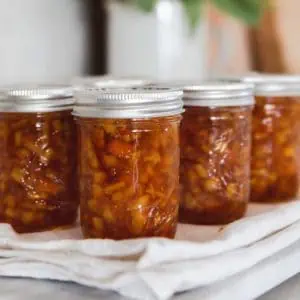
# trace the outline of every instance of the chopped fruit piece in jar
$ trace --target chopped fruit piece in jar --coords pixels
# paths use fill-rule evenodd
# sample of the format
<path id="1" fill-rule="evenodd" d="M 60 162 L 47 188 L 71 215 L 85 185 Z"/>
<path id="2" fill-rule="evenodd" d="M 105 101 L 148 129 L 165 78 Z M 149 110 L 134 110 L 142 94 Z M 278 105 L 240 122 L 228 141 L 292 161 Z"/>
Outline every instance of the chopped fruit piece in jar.
<path id="1" fill-rule="evenodd" d="M 125 183 L 123 182 L 117 182 L 119 183 L 115 183 L 108 185 L 104 188 L 104 192 L 107 194 L 112 194 L 114 192 L 124 188 L 125 187 Z"/>
<path id="2" fill-rule="evenodd" d="M 102 188 L 99 184 L 93 184 L 93 196 L 96 198 L 101 198 L 104 194 L 104 192 Z"/>
<path id="3" fill-rule="evenodd" d="M 105 166 L 105 167 L 110 168 L 112 168 L 117 167 L 118 161 L 118 160 L 115 156 L 111 155 L 104 155 L 103 158 L 103 162 Z"/>
<path id="4" fill-rule="evenodd" d="M 93 179 L 94 183 L 98 184 L 102 184 L 105 180 L 107 176 L 106 177 L 106 173 L 102 172 L 95 172 L 93 176 Z"/>
<path id="5" fill-rule="evenodd" d="M 124 194 L 121 192 L 117 192 L 112 195 L 112 200 L 117 203 L 121 201 L 124 197 Z"/>
<path id="6" fill-rule="evenodd" d="M 104 226 L 104 224 L 102 219 L 98 217 L 93 217 L 92 221 L 93 223 L 94 229 L 101 232 L 103 230 Z"/>
<path id="7" fill-rule="evenodd" d="M 107 149 L 108 147 L 108 152 L 115 156 L 116 157 L 120 157 L 120 158 L 124 157 L 128 157 L 132 152 L 133 151 L 133 147 L 131 144 L 118 140 L 114 139 L 108 144 Z"/>
<path id="8" fill-rule="evenodd" d="M 32 223 L 32 220 L 33 222 L 35 215 L 34 217 L 34 212 L 23 212 L 22 215 L 22 221 L 24 224 L 28 224 Z"/>
<path id="9" fill-rule="evenodd" d="M 130 227 L 131 232 L 135 235 L 139 235 L 144 229 L 146 225 L 147 220 L 147 216 L 142 213 L 143 212 L 137 211 L 132 211 L 131 214 L 132 220 L 131 229 Z"/>

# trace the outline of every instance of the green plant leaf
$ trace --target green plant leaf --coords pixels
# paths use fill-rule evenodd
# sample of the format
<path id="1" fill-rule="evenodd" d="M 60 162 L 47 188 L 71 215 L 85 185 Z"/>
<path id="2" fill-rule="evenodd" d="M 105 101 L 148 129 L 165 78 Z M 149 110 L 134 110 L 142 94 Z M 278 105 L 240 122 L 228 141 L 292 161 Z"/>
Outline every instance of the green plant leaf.
<path id="1" fill-rule="evenodd" d="M 148 13 L 152 11 L 153 11 L 154 8 L 156 4 L 157 0 L 133 0 L 133 2 L 137 7 L 143 11 Z"/>
<path id="2" fill-rule="evenodd" d="M 258 23 L 262 16 L 264 9 L 266 6 L 266 1 L 264 0 L 212 0 L 213 3 L 220 9 L 228 13 L 234 17 L 241 19 L 241 20 L 250 25 L 254 25 Z"/>
<path id="3" fill-rule="evenodd" d="M 182 0 L 184 8 L 186 12 L 189 23 L 192 30 L 193 31 L 194 31 L 200 19 L 201 14 L 201 10 L 202 6 L 205 1 L 206 0 Z"/>

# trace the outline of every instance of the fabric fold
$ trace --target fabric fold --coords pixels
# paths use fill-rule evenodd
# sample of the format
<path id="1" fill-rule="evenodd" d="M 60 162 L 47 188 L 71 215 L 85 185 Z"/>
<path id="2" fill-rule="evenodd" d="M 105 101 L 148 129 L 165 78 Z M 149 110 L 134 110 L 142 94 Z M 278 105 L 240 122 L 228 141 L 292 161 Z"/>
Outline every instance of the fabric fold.
<path id="1" fill-rule="evenodd" d="M 258 276 L 266 271 L 265 262 L 270 260 L 298 244 L 300 254 L 300 202 L 297 201 L 289 204 L 269 206 L 267 210 L 265 206 L 250 206 L 249 217 L 243 219 L 224 227 L 179 225 L 176 240 L 155 238 L 119 241 L 105 240 L 86 240 L 82 239 L 79 226 L 70 229 L 31 234 L 17 234 L 6 224 L 0 224 L 0 275 L 71 281 L 84 285 L 117 292 L 125 296 L 137 299 L 167 299 L 176 293 L 198 288 L 200 294 L 207 290 L 213 296 L 213 286 L 222 287 L 216 297 L 226 300 L 222 295 L 229 295 L 231 286 L 233 290 L 237 288 L 232 282 L 235 278 L 246 288 L 246 281 L 241 278 L 252 271 Z M 273 274 L 273 280 L 269 280 L 269 286 L 280 283 L 300 270 L 291 267 L 282 274 Z M 223 282 L 231 282 L 224 293 Z M 258 283 L 256 293 L 263 289 L 260 282 Z M 281 257 L 281 261 L 289 261 L 287 257 Z"/>

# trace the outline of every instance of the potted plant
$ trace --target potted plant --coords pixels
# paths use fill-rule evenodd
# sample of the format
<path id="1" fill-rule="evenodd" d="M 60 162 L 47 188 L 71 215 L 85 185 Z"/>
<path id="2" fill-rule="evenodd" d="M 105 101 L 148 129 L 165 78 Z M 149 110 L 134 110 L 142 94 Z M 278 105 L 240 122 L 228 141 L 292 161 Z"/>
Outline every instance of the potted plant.
<path id="1" fill-rule="evenodd" d="M 194 79 L 200 79 L 206 76 L 208 28 L 207 18 L 205 13 L 207 4 L 212 5 L 249 25 L 257 24 L 261 17 L 267 0 L 107 0 L 108 16 L 108 70 L 112 75 L 121 76 L 140 76 L 163 80 Z"/>

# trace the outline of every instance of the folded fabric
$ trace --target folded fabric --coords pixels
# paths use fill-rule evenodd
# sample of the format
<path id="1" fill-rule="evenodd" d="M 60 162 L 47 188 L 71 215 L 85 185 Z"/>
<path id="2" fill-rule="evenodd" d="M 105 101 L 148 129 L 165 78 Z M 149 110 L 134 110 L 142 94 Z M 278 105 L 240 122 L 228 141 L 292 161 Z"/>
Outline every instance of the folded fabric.
<path id="1" fill-rule="evenodd" d="M 200 287 L 188 293 L 180 294 L 180 300 L 193 300 L 197 299 L 206 300 L 226 300 L 230 299 L 239 300 L 249 300 L 256 299 L 278 285 L 299 273 L 300 271 L 300 241 L 291 246 L 266 259 L 252 267 L 251 268 L 216 283 Z"/>
<path id="2" fill-rule="evenodd" d="M 251 205 L 248 213 L 248 217 L 224 227 L 218 226 L 205 226 L 179 225 L 177 235 L 175 240 L 156 238 L 116 241 L 110 240 L 83 240 L 78 225 L 73 229 L 21 235 L 17 234 L 6 224 L 0 224 L 0 275 L 52 279 L 76 282 L 80 284 L 116 291 L 123 295 L 138 299 L 168 299 L 175 293 L 197 288 L 203 294 L 200 299 L 228 299 L 230 290 L 236 288 L 235 282 L 240 282 L 244 284 L 244 289 L 247 276 L 252 278 L 249 274 L 260 276 L 268 271 L 272 278 L 267 281 L 265 287 L 263 280 L 257 282 L 257 288 L 252 288 L 252 293 L 258 294 L 285 280 L 299 271 L 298 267 L 286 268 L 284 272 L 270 273 L 272 262 L 275 266 L 280 254 L 282 261 L 291 261 L 284 253 L 290 253 L 288 249 L 293 249 L 293 258 L 298 257 L 294 246 L 298 245 L 300 253 L 300 202 L 296 201 L 290 204 L 280 205 Z M 222 297 L 222 290 L 226 286 L 226 298 Z M 268 262 L 268 268 L 264 265 Z"/>

